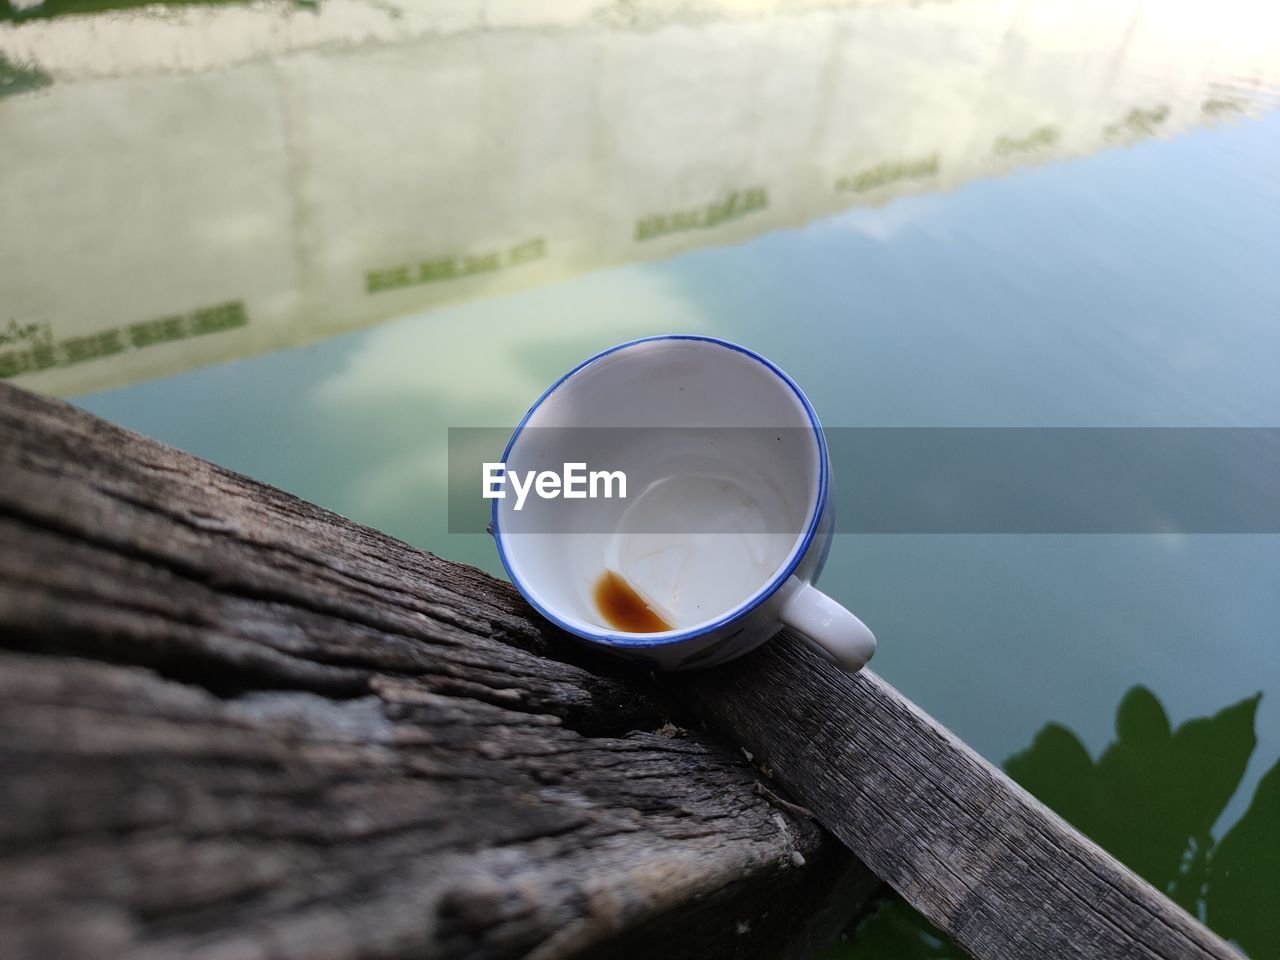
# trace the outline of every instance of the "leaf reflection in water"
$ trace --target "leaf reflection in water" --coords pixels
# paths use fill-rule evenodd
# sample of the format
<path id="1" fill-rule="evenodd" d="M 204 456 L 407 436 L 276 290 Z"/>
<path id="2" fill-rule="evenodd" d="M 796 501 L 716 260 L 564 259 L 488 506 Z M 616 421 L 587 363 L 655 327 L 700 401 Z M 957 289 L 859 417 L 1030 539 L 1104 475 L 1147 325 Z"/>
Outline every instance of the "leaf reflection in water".
<path id="1" fill-rule="evenodd" d="M 1095 762 L 1077 735 L 1057 722 L 1044 725 L 1029 747 L 1006 760 L 1005 769 L 1014 780 L 1219 934 L 1233 940 L 1255 960 L 1280 959 L 1280 913 L 1273 898 L 1280 887 L 1280 761 L 1263 776 L 1244 815 L 1217 841 L 1211 830 L 1239 786 L 1256 744 L 1254 721 L 1261 694 L 1252 695 L 1209 716 L 1193 718 L 1173 729 L 1163 706 L 1151 691 L 1140 685 L 1129 689 L 1117 709 L 1115 738 Z M 960 960 L 965 954 L 903 901 L 895 896 L 850 932 L 849 940 L 830 949 L 825 958 L 886 956 L 902 960 Z"/>

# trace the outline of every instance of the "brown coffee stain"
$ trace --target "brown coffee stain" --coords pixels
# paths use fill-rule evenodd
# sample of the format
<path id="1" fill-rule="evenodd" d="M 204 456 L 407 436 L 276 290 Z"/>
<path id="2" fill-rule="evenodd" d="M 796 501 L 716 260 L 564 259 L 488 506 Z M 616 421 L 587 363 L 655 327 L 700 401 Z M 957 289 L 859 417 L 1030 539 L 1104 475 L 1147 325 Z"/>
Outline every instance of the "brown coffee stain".
<path id="1" fill-rule="evenodd" d="M 594 598 L 597 608 L 608 623 L 620 631 L 636 633 L 648 633 L 668 631 L 674 628 L 653 610 L 623 577 L 607 569 L 595 585 Z"/>

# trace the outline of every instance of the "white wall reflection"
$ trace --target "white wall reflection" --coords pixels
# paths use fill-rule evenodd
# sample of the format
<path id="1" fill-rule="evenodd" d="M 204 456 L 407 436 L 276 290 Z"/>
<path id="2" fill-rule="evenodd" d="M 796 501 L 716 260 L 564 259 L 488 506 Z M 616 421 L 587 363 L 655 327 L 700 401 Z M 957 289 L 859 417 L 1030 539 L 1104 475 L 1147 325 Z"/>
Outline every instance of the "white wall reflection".
<path id="1" fill-rule="evenodd" d="M 526 288 L 598 268 L 746 238 L 841 210 L 1164 135 L 1272 106 L 1280 68 L 1280 15 L 1241 0 L 1186 3 L 962 0 L 916 5 L 893 2 L 781 13 L 771 4 L 560 5 L 553 18 L 538 4 L 323 2 L 312 11 L 287 4 L 158 8 L 0 23 L 0 56 L 53 81 L 0 98 L 0 203 L 7 228 L 0 233 L 0 375 L 55 394 L 97 390 L 318 338 L 437 306 Z"/>

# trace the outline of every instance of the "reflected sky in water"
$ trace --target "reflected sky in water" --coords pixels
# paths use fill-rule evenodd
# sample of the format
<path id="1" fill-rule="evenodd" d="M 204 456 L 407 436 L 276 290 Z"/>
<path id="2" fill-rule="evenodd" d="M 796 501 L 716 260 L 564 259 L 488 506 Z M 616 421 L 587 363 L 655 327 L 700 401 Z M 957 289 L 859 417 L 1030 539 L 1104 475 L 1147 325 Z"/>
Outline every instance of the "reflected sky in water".
<path id="1" fill-rule="evenodd" d="M 423 41 L 454 56 L 448 68 L 474 108 L 433 133 L 400 108 L 367 120 L 372 151 L 325 155 L 336 133 L 299 105 L 335 93 L 314 50 L 275 67 L 235 61 L 224 80 L 256 106 L 245 123 L 293 137 L 290 204 L 249 166 L 229 170 L 216 216 L 189 230 L 160 212 L 135 217 L 109 184 L 81 192 L 79 214 L 48 199 L 37 163 L 64 128 L 41 124 L 33 106 L 46 96 L 61 124 L 110 102 L 117 85 L 199 87 L 210 74 L 176 80 L 143 63 L 138 77 L 105 81 L 96 60 L 69 79 L 57 70 L 74 56 L 10 27 L 0 33 L 0 52 L 39 64 L 53 85 L 0 100 L 0 143 L 6 134 L 31 232 L 9 260 L 24 264 L 15 323 L 52 321 L 57 365 L 18 373 L 16 382 L 73 396 L 83 407 L 450 557 L 501 570 L 487 537 L 445 534 L 446 428 L 512 424 L 547 384 L 587 355 L 625 339 L 673 330 L 726 336 L 763 352 L 799 380 L 828 426 L 1280 426 L 1280 175 L 1274 63 L 1246 6 L 1224 8 L 1192 3 L 1111 15 L 1095 4 L 875 6 L 792 18 L 684 22 L 648 33 L 601 20 L 525 48 L 519 32 Z M 1212 835 L 1219 840 L 1239 821 L 1280 752 L 1280 537 L 1184 535 L 1158 536 L 839 536 L 822 585 L 871 623 L 881 641 L 875 668 L 994 761 L 1023 752 L 1049 721 L 1063 725 L 1096 758 L 1114 739 L 1116 705 L 1137 685 L 1151 690 L 1174 727 L 1261 693 L 1238 784 L 1214 811 Z M 70 364 L 65 341 L 91 329 L 99 305 L 127 342 L 132 324 L 179 313 L 190 335 L 204 306 L 241 298 L 249 324 Z M 329 61 L 346 89 L 335 115 L 414 77 L 413 49 Z M 525 105 L 561 125 L 545 132 L 485 95 L 519 88 L 474 79 L 502 72 L 509 52 L 548 88 Z M 130 226 L 167 225 L 122 252 L 68 230 L 84 212 L 116 216 L 127 248 Z M 75 255 L 98 284 L 67 295 L 35 266 Z M 275 70 L 294 120 L 266 117 L 257 72 Z M 136 296 L 117 280 L 184 247 L 191 263 L 154 271 Z M 454 134 L 470 139 L 436 161 L 424 146 Z M 161 167 L 166 191 L 181 183 L 182 158 Z M 545 242 L 534 263 L 513 252 L 533 237 Z"/>

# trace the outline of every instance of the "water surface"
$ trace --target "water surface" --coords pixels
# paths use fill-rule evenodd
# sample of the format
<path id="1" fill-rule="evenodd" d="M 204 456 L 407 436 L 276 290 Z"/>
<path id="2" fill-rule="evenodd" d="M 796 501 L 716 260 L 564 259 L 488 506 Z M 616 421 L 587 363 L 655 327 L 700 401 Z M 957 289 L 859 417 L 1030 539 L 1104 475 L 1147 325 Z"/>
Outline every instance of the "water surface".
<path id="1" fill-rule="evenodd" d="M 188 5 L 79 15 L 71 5 L 0 7 L 1 373 L 432 550 L 501 573 L 488 538 L 445 533 L 446 428 L 511 424 L 548 383 L 589 354 L 626 338 L 679 330 L 728 337 L 765 353 L 800 381 L 828 426 L 1280 426 L 1280 134 L 1278 14 L 1249 4 L 953 0 L 748 11 L 730 4 L 583 5 L 555 18 L 461 5 L 447 16 L 424 4 Z M 1255 957 L 1280 957 L 1280 877 L 1280 537 L 1181 534 L 1138 536 L 863 535 L 836 538 L 823 585 L 877 630 L 879 672 L 1105 846 Z M 865 957 L 958 956 L 899 904 L 889 904 L 834 953 Z"/>

